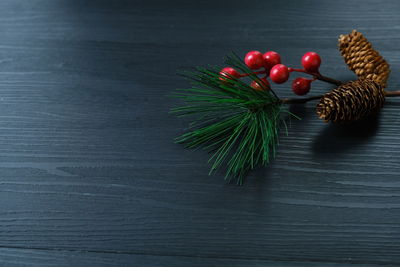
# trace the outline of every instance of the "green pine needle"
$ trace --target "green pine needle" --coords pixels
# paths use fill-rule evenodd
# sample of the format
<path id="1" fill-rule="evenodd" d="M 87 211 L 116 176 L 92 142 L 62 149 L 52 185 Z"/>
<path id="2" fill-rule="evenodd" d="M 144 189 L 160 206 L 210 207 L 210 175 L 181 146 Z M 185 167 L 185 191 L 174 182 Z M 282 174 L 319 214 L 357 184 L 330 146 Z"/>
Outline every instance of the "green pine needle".
<path id="1" fill-rule="evenodd" d="M 188 132 L 176 138 L 176 142 L 183 144 L 188 148 L 196 148 L 201 147 L 214 153 L 209 160 L 212 164 L 211 173 L 226 164 L 226 179 L 236 178 L 238 184 L 242 184 L 246 173 L 259 165 L 267 165 L 275 155 L 280 126 L 284 125 L 287 133 L 287 126 L 282 115 L 285 113 L 294 115 L 284 109 L 278 98 L 273 91 L 256 91 L 243 81 L 232 77 L 227 81 L 221 80 L 218 68 L 199 68 L 192 72 L 183 73 L 190 80 L 193 88 L 177 90 L 173 95 L 184 100 L 187 105 L 170 110 L 178 116 L 198 115 L 198 118 L 191 123 Z M 261 82 L 259 78 L 235 55 L 231 55 L 226 58 L 225 63 L 244 73 L 250 74 L 249 79 Z"/>

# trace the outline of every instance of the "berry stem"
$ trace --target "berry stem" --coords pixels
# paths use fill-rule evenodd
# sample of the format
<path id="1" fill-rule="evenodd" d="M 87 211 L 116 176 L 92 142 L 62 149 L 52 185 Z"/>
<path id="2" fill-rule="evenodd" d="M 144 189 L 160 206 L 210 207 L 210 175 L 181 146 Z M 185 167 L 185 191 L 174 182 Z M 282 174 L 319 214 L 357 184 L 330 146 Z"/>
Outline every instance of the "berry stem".
<path id="1" fill-rule="evenodd" d="M 319 72 L 315 73 L 313 73 L 309 72 L 304 69 L 289 68 L 289 71 L 292 72 L 299 72 L 306 73 L 313 76 L 314 78 L 315 79 L 316 79 L 339 86 L 342 84 L 344 84 L 340 81 L 326 76 L 321 75 Z"/>
<path id="2" fill-rule="evenodd" d="M 303 69 L 292 68 L 288 68 L 289 72 L 298 72 L 309 73 L 307 72 Z"/>
<path id="3" fill-rule="evenodd" d="M 328 77 L 324 76 L 319 73 L 309 73 L 315 77 L 313 78 L 315 78 L 322 81 L 333 84 L 339 86 L 344 83 L 341 82 L 341 81 Z"/>

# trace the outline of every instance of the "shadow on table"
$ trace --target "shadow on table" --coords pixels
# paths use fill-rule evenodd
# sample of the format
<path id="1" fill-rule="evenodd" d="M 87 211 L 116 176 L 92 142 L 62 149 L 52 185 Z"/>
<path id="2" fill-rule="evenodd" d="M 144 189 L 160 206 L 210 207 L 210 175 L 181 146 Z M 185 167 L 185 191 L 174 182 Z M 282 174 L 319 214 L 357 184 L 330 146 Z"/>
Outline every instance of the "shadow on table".
<path id="1" fill-rule="evenodd" d="M 315 156 L 317 157 L 323 153 L 325 158 L 327 154 L 337 157 L 339 153 L 343 153 L 356 147 L 364 144 L 370 140 L 377 132 L 379 127 L 379 112 L 359 121 L 346 125 L 341 125 L 330 123 L 319 133 L 312 145 L 312 150 Z"/>
<path id="2" fill-rule="evenodd" d="M 314 111 L 315 109 L 303 104 L 291 104 L 289 107 L 289 111 L 302 119 L 302 124 L 299 125 L 304 125 L 304 123 L 306 120 L 308 118 L 313 115 L 315 111 Z"/>

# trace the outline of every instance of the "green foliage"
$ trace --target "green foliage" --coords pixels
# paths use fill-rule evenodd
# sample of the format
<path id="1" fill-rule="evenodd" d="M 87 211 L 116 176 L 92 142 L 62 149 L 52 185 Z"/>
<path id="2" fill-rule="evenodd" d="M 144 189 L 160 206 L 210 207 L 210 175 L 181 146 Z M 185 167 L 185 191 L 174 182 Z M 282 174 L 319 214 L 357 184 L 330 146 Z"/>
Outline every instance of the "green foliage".
<path id="1" fill-rule="evenodd" d="M 176 138 L 176 142 L 184 144 L 188 148 L 196 148 L 201 147 L 214 153 L 209 160 L 212 164 L 211 173 L 226 163 L 226 174 L 225 179 L 237 178 L 237 183 L 242 184 L 246 173 L 260 164 L 265 166 L 275 156 L 278 139 L 279 128 L 282 123 L 287 130 L 286 124 L 283 118 L 282 113 L 290 113 L 284 109 L 279 99 L 273 91 L 258 91 L 251 88 L 245 81 L 231 77 L 227 79 L 222 79 L 217 68 L 199 68 L 192 72 L 186 72 L 184 75 L 191 80 L 192 88 L 177 91 L 173 96 L 181 98 L 186 102 L 185 106 L 175 108 L 171 111 L 178 116 L 196 115 L 197 117 L 190 125 L 188 132 Z M 249 74 L 250 80 L 260 81 L 256 75 L 251 74 L 252 72 L 235 54 L 226 58 L 225 63 L 244 73 Z"/>

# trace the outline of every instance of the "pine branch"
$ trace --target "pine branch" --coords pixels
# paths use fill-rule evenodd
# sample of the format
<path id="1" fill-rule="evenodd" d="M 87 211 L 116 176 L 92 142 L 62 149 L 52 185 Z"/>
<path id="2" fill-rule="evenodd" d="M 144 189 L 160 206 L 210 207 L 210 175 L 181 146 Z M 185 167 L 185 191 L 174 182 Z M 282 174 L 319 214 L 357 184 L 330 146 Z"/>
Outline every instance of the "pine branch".
<path id="1" fill-rule="evenodd" d="M 188 132 L 176 138 L 176 142 L 183 144 L 189 148 L 203 148 L 213 153 L 209 161 L 212 165 L 210 173 L 224 166 L 226 171 L 225 179 L 230 180 L 236 178 L 238 184 L 242 184 L 246 173 L 258 165 L 267 165 L 275 154 L 278 143 L 279 129 L 281 125 L 287 126 L 282 116 L 288 112 L 283 109 L 282 103 L 272 90 L 264 91 L 255 90 L 242 80 L 231 77 L 222 80 L 218 68 L 198 68 L 193 72 L 185 72 L 184 76 L 192 82 L 192 88 L 178 90 L 173 96 L 183 99 L 187 104 L 183 106 L 172 109 L 172 113 L 180 116 L 199 115 L 191 124 Z M 231 55 L 226 58 L 226 63 L 245 74 L 252 80 L 261 81 L 236 55 Z"/>

